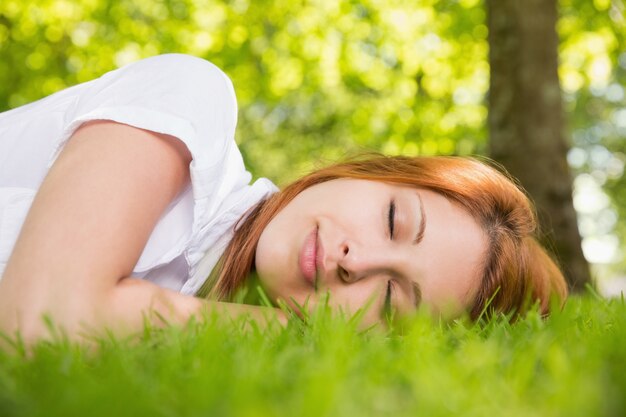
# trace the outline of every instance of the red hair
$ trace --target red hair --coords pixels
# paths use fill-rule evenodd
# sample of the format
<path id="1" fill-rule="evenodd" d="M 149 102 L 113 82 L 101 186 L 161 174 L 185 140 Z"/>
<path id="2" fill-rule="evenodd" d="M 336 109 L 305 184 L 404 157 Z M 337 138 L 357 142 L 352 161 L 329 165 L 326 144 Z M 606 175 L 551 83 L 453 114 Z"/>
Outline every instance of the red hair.
<path id="1" fill-rule="evenodd" d="M 469 311 L 470 317 L 475 320 L 484 312 L 488 315 L 498 312 L 511 313 L 514 318 L 537 301 L 543 314 L 548 314 L 552 297 L 563 303 L 567 295 L 567 287 L 562 273 L 554 261 L 537 241 L 537 222 L 533 205 L 523 191 L 509 176 L 478 160 L 464 157 L 391 157 L 375 155 L 342 162 L 311 173 L 297 180 L 252 209 L 248 216 L 242 219 L 214 274 L 216 281 L 209 280 L 200 292 L 219 300 L 229 300 L 248 277 L 252 269 L 257 244 L 262 232 L 271 219 L 299 193 L 313 185 L 339 178 L 362 179 L 422 187 L 437 192 L 466 209 L 482 227 L 488 238 L 488 250 L 484 261 L 481 285 Z"/>

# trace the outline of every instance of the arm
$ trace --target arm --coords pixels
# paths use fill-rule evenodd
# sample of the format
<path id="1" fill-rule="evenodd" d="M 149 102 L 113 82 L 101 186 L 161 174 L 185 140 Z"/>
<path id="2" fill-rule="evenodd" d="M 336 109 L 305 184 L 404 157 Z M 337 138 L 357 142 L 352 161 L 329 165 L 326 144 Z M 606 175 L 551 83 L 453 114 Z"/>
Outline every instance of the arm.
<path id="1" fill-rule="evenodd" d="M 205 308 L 224 308 L 223 303 L 207 303 L 129 277 L 151 233 L 163 211 L 189 181 L 189 165 L 191 157 L 183 143 L 172 137 L 112 122 L 98 121 L 83 125 L 72 137 L 46 177 L 31 207 L 0 283 L 0 329 L 10 334 L 19 329 L 26 341 L 46 336 L 46 329 L 40 317 L 46 313 L 70 335 L 76 335 L 85 327 L 98 329 L 107 326 L 117 329 L 122 322 L 126 331 L 139 330 L 143 324 L 142 318 L 151 308 L 173 322 L 184 322 L 192 315 Z M 235 315 L 241 307 L 232 306 Z M 252 313 L 258 312 L 250 305 Z"/>

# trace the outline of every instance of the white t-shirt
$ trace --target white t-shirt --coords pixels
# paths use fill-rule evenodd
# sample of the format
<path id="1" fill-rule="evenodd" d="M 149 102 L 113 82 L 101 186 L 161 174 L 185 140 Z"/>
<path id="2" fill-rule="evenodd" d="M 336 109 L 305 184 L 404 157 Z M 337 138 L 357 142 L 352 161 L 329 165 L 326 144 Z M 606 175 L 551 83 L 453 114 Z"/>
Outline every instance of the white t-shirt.
<path id="1" fill-rule="evenodd" d="M 142 60 L 106 74 L 95 80 L 72 87 L 30 104 L 0 114 L 0 278 L 5 267 L 35 193 L 66 142 L 81 124 L 96 119 L 110 120 L 176 137 L 186 144 L 193 158 L 190 167 L 191 184 L 166 209 L 152 233 L 132 274 L 185 294 L 194 294 L 205 280 L 232 238 L 234 225 L 248 209 L 277 190 L 269 180 L 262 178 L 250 185 L 251 175 L 246 170 L 234 139 L 237 116 L 237 105 L 232 83 L 222 71 L 208 61 L 182 54 L 168 54 Z"/>

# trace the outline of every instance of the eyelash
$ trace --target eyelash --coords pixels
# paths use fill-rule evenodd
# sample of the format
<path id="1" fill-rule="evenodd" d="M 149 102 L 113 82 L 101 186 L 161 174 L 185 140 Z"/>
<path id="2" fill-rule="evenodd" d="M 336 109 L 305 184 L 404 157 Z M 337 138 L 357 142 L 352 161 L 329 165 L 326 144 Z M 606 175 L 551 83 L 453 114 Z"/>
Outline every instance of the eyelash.
<path id="1" fill-rule="evenodd" d="M 393 290 L 393 284 L 392 280 L 389 280 L 387 284 L 387 288 L 385 297 L 384 306 L 383 311 L 384 309 L 384 314 L 387 316 L 391 314 L 392 309 L 391 302 Z"/>
<path id="2" fill-rule="evenodd" d="M 390 237 L 393 241 L 394 234 L 395 224 L 395 201 L 391 200 L 389 207 L 388 218 L 388 223 L 389 227 Z"/>

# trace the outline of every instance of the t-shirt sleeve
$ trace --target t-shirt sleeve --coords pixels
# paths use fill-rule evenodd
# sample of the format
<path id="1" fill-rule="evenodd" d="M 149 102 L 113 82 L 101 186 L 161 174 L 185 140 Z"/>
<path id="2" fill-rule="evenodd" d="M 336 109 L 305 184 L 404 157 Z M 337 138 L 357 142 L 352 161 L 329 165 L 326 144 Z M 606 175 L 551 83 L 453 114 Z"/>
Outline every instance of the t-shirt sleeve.
<path id="1" fill-rule="evenodd" d="M 186 190 L 168 207 L 155 227 L 133 272 L 137 275 L 169 262 L 183 255 L 190 264 L 197 260 L 189 261 L 192 254 L 186 253 L 194 240 L 199 240 L 211 217 L 211 212 L 219 203 L 219 198 L 227 192 L 224 179 L 232 177 L 246 183 L 251 179 L 242 164 L 227 163 L 235 154 L 240 156 L 234 141 L 237 113 L 236 99 L 231 81 L 218 67 L 203 59 L 181 54 L 166 54 L 142 60 L 108 73 L 97 79 L 80 86 L 74 103 L 65 114 L 63 133 L 55 147 L 49 162 L 51 167 L 66 142 L 81 124 L 93 120 L 109 120 L 176 137 L 186 145 L 192 156 L 190 167 L 191 187 Z"/>
<path id="2" fill-rule="evenodd" d="M 229 79 L 218 67 L 203 59 L 183 54 L 166 54 L 142 60 L 108 73 L 86 85 L 78 95 L 73 107 L 66 113 L 63 134 L 50 161 L 50 165 L 57 157 L 65 142 L 81 124 L 87 121 L 100 119 L 113 121 L 177 137 L 188 147 L 196 164 L 203 166 L 209 165 L 224 152 L 229 139 L 233 139 L 237 117 L 237 106 L 233 86 Z"/>

